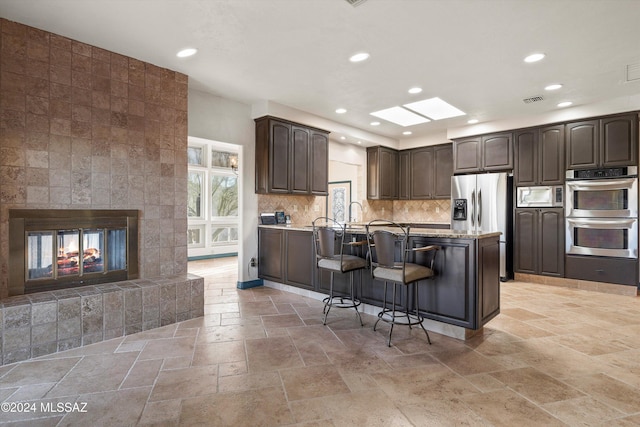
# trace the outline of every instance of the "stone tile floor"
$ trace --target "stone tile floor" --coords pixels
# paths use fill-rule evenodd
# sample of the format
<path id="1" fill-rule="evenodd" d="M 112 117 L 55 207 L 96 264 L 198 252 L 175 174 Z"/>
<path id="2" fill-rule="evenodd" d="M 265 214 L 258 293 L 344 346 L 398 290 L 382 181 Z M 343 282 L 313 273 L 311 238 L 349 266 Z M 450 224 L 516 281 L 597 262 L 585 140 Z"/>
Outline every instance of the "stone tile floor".
<path id="1" fill-rule="evenodd" d="M 235 259 L 190 263 L 190 272 L 205 276 L 206 299 L 204 317 L 32 360 L 0 367 L 0 424 L 30 426 L 174 426 L 178 425 L 263 426 L 299 425 L 310 426 L 425 426 L 470 425 L 475 426 L 640 425 L 640 298 L 508 281 L 502 287 L 502 313 L 485 327 L 483 334 L 465 342 L 431 333 L 433 345 L 429 346 L 422 331 L 396 328 L 392 348 L 385 346 L 386 328 L 372 332 L 374 317 L 364 315 L 365 327 L 361 328 L 352 310 L 333 310 L 327 327 L 321 324 L 321 302 L 265 287 L 237 291 Z"/>

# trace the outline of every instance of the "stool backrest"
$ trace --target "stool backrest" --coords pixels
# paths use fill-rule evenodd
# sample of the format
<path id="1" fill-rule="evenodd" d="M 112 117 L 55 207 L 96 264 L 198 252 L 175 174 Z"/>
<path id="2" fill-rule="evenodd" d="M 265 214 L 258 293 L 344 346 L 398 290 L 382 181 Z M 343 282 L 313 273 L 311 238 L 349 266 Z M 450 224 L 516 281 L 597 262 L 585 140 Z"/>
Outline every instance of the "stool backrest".
<path id="1" fill-rule="evenodd" d="M 403 268 L 407 260 L 407 249 L 409 233 L 409 227 L 404 227 L 397 223 L 387 220 L 373 220 L 368 223 L 366 227 L 369 244 L 369 252 L 373 258 L 371 263 L 381 267 L 392 268 Z"/>
<path id="2" fill-rule="evenodd" d="M 328 217 L 318 217 L 312 222 L 313 230 L 314 245 L 316 253 L 316 259 L 318 260 L 324 258 L 332 258 L 338 255 L 342 255 L 343 242 L 345 233 L 344 228 L 342 225 L 333 219 Z M 340 251 L 336 252 L 336 244 L 339 244 Z"/>

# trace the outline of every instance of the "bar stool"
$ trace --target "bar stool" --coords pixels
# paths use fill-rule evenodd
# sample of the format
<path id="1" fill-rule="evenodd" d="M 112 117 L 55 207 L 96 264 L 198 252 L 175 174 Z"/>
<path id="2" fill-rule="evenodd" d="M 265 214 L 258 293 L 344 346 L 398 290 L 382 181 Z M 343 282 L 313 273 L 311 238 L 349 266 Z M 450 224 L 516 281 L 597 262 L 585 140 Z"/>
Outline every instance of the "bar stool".
<path id="1" fill-rule="evenodd" d="M 368 223 L 366 227 L 369 245 L 369 253 L 371 257 L 371 269 L 373 278 L 384 282 L 383 310 L 378 313 L 378 319 L 374 325 L 374 332 L 380 320 L 390 324 L 388 340 L 388 346 L 391 347 L 391 338 L 394 325 L 402 325 L 407 326 L 420 325 L 427 337 L 428 343 L 431 344 L 429 335 L 423 324 L 424 318 L 419 314 L 418 281 L 433 278 L 435 274 L 433 267 L 436 255 L 440 247 L 436 245 L 412 248 L 409 247 L 409 238 L 410 226 L 404 227 L 394 222 L 386 220 L 373 220 Z M 408 262 L 410 255 L 415 252 L 423 252 L 427 254 L 427 266 Z M 396 307 L 396 294 L 398 286 L 405 286 L 405 310 Z M 393 285 L 391 308 L 387 303 L 387 286 L 390 281 Z M 414 313 L 410 313 L 409 296 L 413 292 Z"/>
<path id="2" fill-rule="evenodd" d="M 317 267 L 331 272 L 329 296 L 323 300 L 325 304 L 323 310 L 324 317 L 323 324 L 326 325 L 327 317 L 332 306 L 339 308 L 354 308 L 362 327 L 363 323 L 357 307 L 362 303 L 355 297 L 353 275 L 356 270 L 361 270 L 367 267 L 368 263 L 366 259 L 353 255 L 344 253 L 345 248 L 367 245 L 367 241 L 351 242 L 345 242 L 345 227 L 333 219 L 326 217 L 319 217 L 314 220 L 312 224 Z M 350 273 L 350 279 L 349 295 L 334 295 L 334 274 L 336 273 Z M 337 244 L 339 249 L 335 250 Z"/>

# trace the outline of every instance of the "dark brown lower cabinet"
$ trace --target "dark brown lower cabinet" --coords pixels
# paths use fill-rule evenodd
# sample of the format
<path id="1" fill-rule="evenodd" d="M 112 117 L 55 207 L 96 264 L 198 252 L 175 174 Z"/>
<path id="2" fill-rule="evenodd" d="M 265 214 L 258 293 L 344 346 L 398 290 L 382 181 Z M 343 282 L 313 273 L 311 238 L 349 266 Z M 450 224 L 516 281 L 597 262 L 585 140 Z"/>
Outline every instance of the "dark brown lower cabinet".
<path id="1" fill-rule="evenodd" d="M 311 232 L 273 228 L 259 228 L 258 239 L 258 272 L 260 278 L 290 285 L 306 289 L 313 290 L 315 273 L 313 240 Z"/>
<path id="2" fill-rule="evenodd" d="M 433 244 L 441 246 L 442 250 L 438 253 L 435 265 L 436 277 L 431 280 L 419 281 L 420 312 L 426 318 L 470 329 L 478 329 L 500 312 L 499 246 L 497 236 L 483 239 L 465 239 L 412 237 L 409 244 L 415 247 Z M 311 231 L 299 231 L 259 227 L 259 273 L 262 278 L 327 294 L 329 290 L 330 274 L 315 267 Z M 353 273 L 357 295 L 362 302 L 381 307 L 384 299 L 384 282 L 373 280 L 369 269 Z M 412 294 L 406 300 L 406 288 L 399 285 L 395 303 L 403 309 L 408 302 L 410 307 L 415 307 Z M 335 274 L 334 287 L 335 292 L 348 292 L 349 274 Z M 425 263 L 424 255 L 418 252 L 412 262 Z M 393 288 L 390 284 L 387 291 L 387 301 L 391 301 Z M 356 255 L 364 257 L 368 254 L 365 245 Z M 365 236 L 358 233 L 357 240 L 364 240 Z"/>
<path id="3" fill-rule="evenodd" d="M 275 228 L 259 228 L 258 237 L 258 273 L 260 278 L 280 282 L 284 282 L 284 267 L 285 253 L 284 230 Z"/>
<path id="4" fill-rule="evenodd" d="M 544 275 L 559 277 L 564 277 L 565 230 L 564 225 L 564 208 L 519 208 L 515 210 L 514 243 L 514 253 L 515 271 L 520 273 Z"/>
<path id="5" fill-rule="evenodd" d="M 478 329 L 494 317 L 500 312 L 500 284 L 499 259 L 500 255 L 498 237 L 477 240 L 471 239 L 448 239 L 416 238 L 412 241 L 413 247 L 433 244 L 441 246 L 434 267 L 436 274 L 435 278 L 419 282 L 419 306 L 423 315 L 427 318 L 471 329 Z M 415 262 L 422 263 L 420 255 L 416 255 Z"/>
<path id="6" fill-rule="evenodd" d="M 285 273 L 284 283 L 305 289 L 314 290 L 314 273 L 315 267 L 314 263 L 315 253 L 313 243 L 312 233 L 303 231 L 288 230 L 284 231 L 286 250 Z"/>

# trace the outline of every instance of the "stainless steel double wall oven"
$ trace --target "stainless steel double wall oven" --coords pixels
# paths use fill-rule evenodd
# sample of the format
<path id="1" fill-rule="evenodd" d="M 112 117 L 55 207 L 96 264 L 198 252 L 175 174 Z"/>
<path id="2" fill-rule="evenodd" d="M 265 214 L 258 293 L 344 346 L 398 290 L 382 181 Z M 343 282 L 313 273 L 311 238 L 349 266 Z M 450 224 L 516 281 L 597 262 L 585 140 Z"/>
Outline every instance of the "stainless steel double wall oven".
<path id="1" fill-rule="evenodd" d="M 636 166 L 603 169 L 575 170 L 567 171 L 565 212 L 566 218 L 566 242 L 567 268 L 577 270 L 584 262 L 591 263 L 604 262 L 595 258 L 581 260 L 582 257 L 608 257 L 612 260 L 617 259 L 634 260 L 637 264 L 638 252 L 638 178 Z M 637 284 L 637 267 L 629 277 L 619 278 L 616 282 L 627 281 L 631 284 Z M 621 260 L 620 266 L 628 264 Z M 618 271 L 628 271 L 624 267 Z"/>

